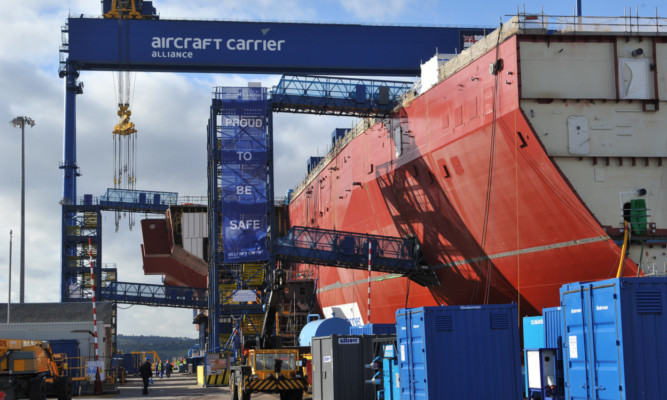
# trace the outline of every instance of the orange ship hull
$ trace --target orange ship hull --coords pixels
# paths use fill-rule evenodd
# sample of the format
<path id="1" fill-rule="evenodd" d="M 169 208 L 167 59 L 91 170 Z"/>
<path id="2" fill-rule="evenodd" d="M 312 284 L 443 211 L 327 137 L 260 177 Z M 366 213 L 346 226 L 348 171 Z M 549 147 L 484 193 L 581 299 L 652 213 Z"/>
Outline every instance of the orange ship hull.
<path id="1" fill-rule="evenodd" d="M 306 226 L 391 236 L 415 235 L 421 243 L 429 265 L 436 268 L 441 285 L 436 287 L 422 287 L 398 276 L 372 272 L 370 321 L 368 321 L 368 272 L 318 266 L 318 302 L 323 310 L 349 307 L 356 309 L 346 317 L 358 319 L 352 323 L 393 323 L 396 309 L 444 304 L 472 304 L 517 302 L 522 315 L 537 314 L 544 307 L 559 305 L 558 289 L 567 282 L 598 280 L 615 276 L 621 256 L 620 248 L 608 235 L 549 156 L 520 107 L 518 38 L 514 36 L 441 82 L 388 118 L 370 123 L 350 140 L 338 145 L 337 153 L 324 160 L 305 185 L 295 191 L 288 208 L 291 226 Z M 489 73 L 489 65 L 501 57 L 503 61 L 502 71 L 496 75 Z M 637 274 L 637 267 L 631 260 L 625 260 L 625 274 Z"/>

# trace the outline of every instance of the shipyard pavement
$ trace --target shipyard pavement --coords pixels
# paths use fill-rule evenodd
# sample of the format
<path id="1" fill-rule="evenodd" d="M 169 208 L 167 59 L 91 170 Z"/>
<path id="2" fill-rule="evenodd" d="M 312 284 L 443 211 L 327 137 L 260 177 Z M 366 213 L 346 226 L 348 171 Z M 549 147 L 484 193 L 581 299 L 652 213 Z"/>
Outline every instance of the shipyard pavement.
<path id="1" fill-rule="evenodd" d="M 129 377 L 124 385 L 118 385 L 118 393 L 107 393 L 95 396 L 91 395 L 77 396 L 74 399 L 81 400 L 92 400 L 106 398 L 131 399 L 139 400 L 160 398 L 165 399 L 193 399 L 191 398 L 217 400 L 230 398 L 229 387 L 202 387 L 197 384 L 195 376 L 190 374 L 177 373 L 168 378 L 157 378 L 153 377 L 153 384 L 149 386 L 149 394 L 144 396 L 142 393 L 142 379 L 138 376 L 133 376 Z M 275 400 L 280 398 L 278 394 L 252 394 L 252 400 Z"/>

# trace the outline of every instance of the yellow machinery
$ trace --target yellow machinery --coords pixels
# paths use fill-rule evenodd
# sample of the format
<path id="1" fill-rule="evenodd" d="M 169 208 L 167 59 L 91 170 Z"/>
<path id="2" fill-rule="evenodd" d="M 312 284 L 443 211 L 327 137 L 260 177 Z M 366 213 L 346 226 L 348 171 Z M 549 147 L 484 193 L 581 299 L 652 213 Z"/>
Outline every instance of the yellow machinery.
<path id="1" fill-rule="evenodd" d="M 111 0 L 110 8 L 103 14 L 104 18 L 111 19 L 156 19 L 156 16 L 142 14 L 141 10 L 143 1 L 138 4 L 136 0 Z"/>
<path id="2" fill-rule="evenodd" d="M 66 354 L 54 354 L 47 342 L 27 340 L 0 339 L 0 398 L 11 399 L 28 398 L 32 400 L 41 400 L 46 399 L 47 395 L 55 396 L 60 400 L 71 400 L 73 393 L 72 379 L 66 375 Z"/>
<path id="3" fill-rule="evenodd" d="M 231 396 L 232 400 L 249 400 L 252 393 L 256 392 L 271 393 L 280 393 L 280 400 L 301 400 L 304 392 L 308 385 L 306 378 L 302 372 L 302 363 L 299 357 L 299 351 L 295 349 L 256 349 L 249 350 L 248 359 L 242 360 L 241 365 L 231 367 L 230 382 Z"/>
<path id="4" fill-rule="evenodd" d="M 153 365 L 160 362 L 161 360 L 158 355 L 157 352 L 153 351 L 132 351 L 131 354 L 140 354 L 141 356 L 140 355 L 139 365 L 144 362 L 144 360 L 148 357 Z"/>

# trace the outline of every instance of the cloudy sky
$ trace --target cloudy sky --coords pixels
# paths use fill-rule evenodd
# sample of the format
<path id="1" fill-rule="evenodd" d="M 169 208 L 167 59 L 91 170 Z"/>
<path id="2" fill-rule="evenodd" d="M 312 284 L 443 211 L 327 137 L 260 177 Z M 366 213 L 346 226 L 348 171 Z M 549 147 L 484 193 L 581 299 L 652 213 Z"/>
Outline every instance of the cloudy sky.
<path id="1" fill-rule="evenodd" d="M 36 121 L 36 126 L 26 130 L 26 268 L 25 299 L 27 303 L 59 301 L 60 277 L 62 172 L 58 167 L 63 160 L 63 139 L 64 81 L 58 77 L 58 49 L 61 42 L 61 28 L 69 14 L 100 15 L 99 0 L 24 0 L 3 8 L 0 20 L 0 121 L 9 121 L 18 115 L 28 115 Z M 246 86 L 248 81 L 258 81 L 269 87 L 277 83 L 280 77 L 261 75 L 138 73 L 134 82 L 133 121 L 138 129 L 137 188 L 144 190 L 174 191 L 183 196 L 206 196 L 206 126 L 212 88 L 216 86 Z M 516 2 L 481 0 L 474 3 L 438 0 L 205 0 L 193 1 L 153 0 L 161 18 L 357 23 L 471 27 L 496 25 L 518 9 Z M 79 81 L 84 83 L 84 94 L 77 97 L 77 162 L 82 174 L 78 181 L 78 196 L 88 193 L 98 196 L 113 185 L 111 130 L 117 121 L 114 81 L 112 72 L 82 72 Z M 352 126 L 352 119 L 277 114 L 274 119 L 276 179 L 276 196 L 280 197 L 304 176 L 307 157 L 325 153 L 333 128 Z M 13 245 L 12 303 L 19 300 L 20 188 L 20 129 L 0 123 L 0 135 L 3 139 L 0 151 L 0 210 L 0 301 L 7 301 L 10 230 L 14 230 Z M 118 233 L 114 230 L 113 214 L 105 213 L 103 217 L 103 255 L 105 263 L 115 263 L 122 282 L 161 283 L 160 277 L 143 275 L 140 247 L 141 237 L 138 227 L 129 230 L 126 221 L 122 221 Z M 119 334 L 134 334 L 196 337 L 190 310 L 119 305 Z M 641 16 L 654 16 L 659 0 L 644 0 L 637 4 L 616 0 L 583 0 L 584 15 L 621 16 L 626 6 L 637 7 Z M 525 2 L 526 12 L 540 12 L 542 5 L 546 14 L 571 15 L 577 1 L 542 1 Z"/>

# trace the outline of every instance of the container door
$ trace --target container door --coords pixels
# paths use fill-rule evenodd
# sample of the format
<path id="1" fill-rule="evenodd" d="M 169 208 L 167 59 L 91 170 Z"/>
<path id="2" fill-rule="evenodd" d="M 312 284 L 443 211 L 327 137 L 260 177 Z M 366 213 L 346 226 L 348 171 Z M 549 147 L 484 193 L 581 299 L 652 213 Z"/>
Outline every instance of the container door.
<path id="1" fill-rule="evenodd" d="M 400 372 L 401 400 L 419 400 L 427 398 L 426 387 L 426 373 L 424 361 L 425 360 L 422 321 L 423 312 L 406 310 L 405 314 L 400 316 L 402 321 L 398 326 L 400 331 L 398 335 L 399 340 L 398 345 L 398 352 Z"/>
<path id="2" fill-rule="evenodd" d="M 313 400 L 324 400 L 323 379 L 323 374 L 322 369 L 323 365 L 322 348 L 322 339 L 317 338 L 313 338 L 311 343 L 312 359 L 312 384 Z"/>
<path id="3" fill-rule="evenodd" d="M 410 310 L 406 309 L 403 314 L 397 314 L 396 318 L 397 328 L 397 352 L 400 386 L 400 400 L 411 400 L 413 391 L 413 380 L 412 371 L 409 358 L 409 352 L 408 347 L 411 318 L 411 314 Z"/>
<path id="4" fill-rule="evenodd" d="M 320 346 L 321 366 L 320 370 L 321 376 L 321 388 L 320 399 L 325 400 L 331 400 L 335 399 L 335 380 L 334 371 L 333 348 L 333 337 L 320 341 Z"/>
<path id="5" fill-rule="evenodd" d="M 563 294 L 563 313 L 565 332 L 565 336 L 563 341 L 567 387 L 567 398 L 571 400 L 582 399 L 588 399 L 588 393 L 590 385 L 589 376 L 589 363 L 586 348 L 587 335 L 586 306 L 583 287 L 580 290 L 568 292 Z"/>
<path id="6" fill-rule="evenodd" d="M 590 353 L 591 365 L 596 366 L 590 369 L 591 381 L 590 395 L 592 399 L 604 400 L 609 399 L 623 399 L 625 391 L 620 391 L 622 379 L 622 362 L 620 330 L 620 310 L 616 308 L 618 304 L 617 285 L 611 284 L 592 288 L 588 292 L 590 308 Z"/>

